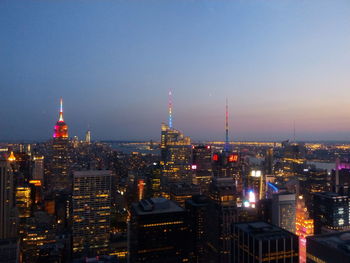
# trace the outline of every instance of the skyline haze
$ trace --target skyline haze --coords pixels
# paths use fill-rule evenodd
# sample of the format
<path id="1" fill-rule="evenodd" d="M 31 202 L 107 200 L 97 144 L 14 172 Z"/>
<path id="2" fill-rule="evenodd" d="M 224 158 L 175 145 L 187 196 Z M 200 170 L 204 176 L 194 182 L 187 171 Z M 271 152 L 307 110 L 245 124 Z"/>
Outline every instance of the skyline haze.
<path id="1" fill-rule="evenodd" d="M 46 140 L 52 138 L 53 127 L 58 118 L 60 96 L 64 101 L 64 112 L 70 135 L 82 138 L 89 126 L 94 140 L 159 140 L 161 122 L 167 122 L 168 90 L 173 91 L 173 126 L 195 140 L 225 140 L 225 101 L 227 96 L 229 104 L 230 140 L 284 140 L 293 138 L 293 122 L 296 122 L 296 140 L 350 140 L 350 95 L 348 71 L 350 67 L 350 3 L 346 1 L 236 1 L 228 2 L 206 1 L 68 1 L 13 1 L 5 0 L 0 2 L 0 70 L 1 118 L 0 141 L 13 140 Z"/>

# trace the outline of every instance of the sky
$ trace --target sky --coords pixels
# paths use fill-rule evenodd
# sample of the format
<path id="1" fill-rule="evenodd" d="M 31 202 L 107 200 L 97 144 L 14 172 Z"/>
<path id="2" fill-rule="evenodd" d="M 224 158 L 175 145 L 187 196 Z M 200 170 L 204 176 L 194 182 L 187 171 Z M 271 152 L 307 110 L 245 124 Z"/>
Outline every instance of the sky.
<path id="1" fill-rule="evenodd" d="M 83 137 L 89 126 L 94 140 L 160 140 L 160 123 L 167 120 L 168 91 L 173 90 L 173 126 L 195 140 L 224 140 L 225 102 L 227 97 L 229 106 L 230 140 L 283 140 L 293 138 L 293 122 L 295 126 L 297 140 L 350 140 L 350 1 L 346 0 L 248 0 L 123 0 L 0 0 L 0 141 L 13 140 L 46 140 L 52 137 L 54 125 L 58 118 L 59 98 L 63 98 L 65 120 L 69 127 L 69 135 Z"/>

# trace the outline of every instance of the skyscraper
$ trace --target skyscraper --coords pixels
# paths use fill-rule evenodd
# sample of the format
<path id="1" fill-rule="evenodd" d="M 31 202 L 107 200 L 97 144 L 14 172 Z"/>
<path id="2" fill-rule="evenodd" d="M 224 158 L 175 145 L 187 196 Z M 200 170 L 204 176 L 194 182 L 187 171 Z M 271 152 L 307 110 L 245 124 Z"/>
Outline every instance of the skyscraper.
<path id="1" fill-rule="evenodd" d="M 257 221 L 259 222 L 241 223 L 233 224 L 233 251 L 232 255 L 234 263 L 238 263 L 249 262 L 253 263 L 268 262 L 282 262 L 297 263 L 299 262 L 298 251 L 298 238 L 296 235 L 285 230 L 267 223 Z"/>
<path id="2" fill-rule="evenodd" d="M 295 233 L 296 208 L 296 202 L 295 193 L 282 192 L 280 193 L 273 194 L 272 203 L 272 224 L 294 233 Z"/>
<path id="3" fill-rule="evenodd" d="M 140 202 L 132 204 L 131 211 L 129 238 L 130 263 L 146 262 L 153 263 L 161 263 L 166 262 L 168 263 L 189 262 L 188 248 L 188 238 L 189 230 L 186 221 L 187 217 L 184 209 L 180 207 L 172 201 L 162 198 L 143 199 Z"/>
<path id="4" fill-rule="evenodd" d="M 349 204 L 350 200 L 348 196 L 330 192 L 325 192 L 321 193 L 314 193 L 314 205 L 313 209 L 314 229 L 315 234 L 328 233 L 326 232 L 341 231 L 350 230 Z"/>
<path id="5" fill-rule="evenodd" d="M 16 237 L 17 232 L 16 225 L 17 219 L 16 221 L 15 204 L 14 176 L 13 171 L 11 163 L 16 160 L 11 158 L 12 154 L 8 160 L 0 158 L 0 239 L 5 239 L 9 238 Z"/>
<path id="6" fill-rule="evenodd" d="M 54 128 L 53 140 L 52 141 L 51 157 L 46 164 L 47 166 L 45 180 L 46 191 L 50 193 L 64 191 L 69 192 L 71 188 L 71 181 L 69 177 L 68 171 L 69 167 L 69 155 L 68 126 L 64 121 L 63 114 L 63 102 L 61 98 L 60 102 L 60 106 L 59 119 L 56 124 Z"/>
<path id="7" fill-rule="evenodd" d="M 297 200 L 296 221 L 296 233 L 299 237 L 299 247 L 300 263 L 305 263 L 306 261 L 306 237 L 309 236 L 313 235 L 314 231 L 314 220 L 309 218 L 309 214 L 305 205 L 304 201 L 303 196 L 299 196 Z"/>
<path id="8" fill-rule="evenodd" d="M 192 154 L 193 158 L 192 163 L 192 167 L 194 171 L 196 184 L 199 184 L 201 188 L 202 193 L 207 193 L 209 188 L 209 184 L 210 184 L 213 173 L 212 166 L 212 147 L 209 145 L 199 145 L 193 147 Z"/>
<path id="9" fill-rule="evenodd" d="M 307 237 L 307 263 L 350 263 L 350 251 L 349 247 L 350 237 L 350 231 L 345 231 L 343 232 L 337 232 L 320 235 L 311 236 Z"/>
<path id="10" fill-rule="evenodd" d="M 89 130 L 86 132 L 85 141 L 88 145 L 89 144 L 91 143 L 91 131 Z"/>
<path id="11" fill-rule="evenodd" d="M 209 198 L 203 195 L 196 195 L 191 198 L 186 200 L 185 205 L 188 216 L 189 227 L 191 232 L 190 237 L 190 251 L 194 253 L 190 255 L 194 262 L 199 263 L 208 263 L 208 246 L 207 248 L 208 240 L 208 234 L 211 230 L 208 224 L 208 218 L 210 215 L 208 213 L 210 202 Z"/>
<path id="12" fill-rule="evenodd" d="M 88 171 L 75 171 L 73 177 L 73 193 L 72 197 L 73 201 L 73 211 L 72 215 L 73 219 L 72 231 L 73 237 L 73 252 L 74 256 L 94 256 L 106 253 L 109 243 L 110 221 L 111 199 L 111 171 L 105 170 L 92 170 Z"/>
<path id="13" fill-rule="evenodd" d="M 43 181 L 44 177 L 44 156 L 34 156 L 33 161 L 34 162 L 33 169 L 33 175 L 32 179 L 36 180 L 40 180 Z"/>
<path id="14" fill-rule="evenodd" d="M 172 117 L 172 108 L 171 91 L 169 94 L 169 121 L 168 125 L 162 122 L 161 129 L 161 164 L 163 167 L 163 175 L 165 180 L 166 178 L 166 183 L 179 182 L 184 182 L 191 183 L 192 181 L 191 173 L 192 151 L 192 147 L 190 138 L 183 135 L 183 133 L 173 128 Z"/>
<path id="15" fill-rule="evenodd" d="M 208 241 L 210 249 L 210 262 L 227 263 L 231 263 L 232 245 L 231 225 L 235 222 L 236 214 L 236 191 L 234 179 L 228 177 L 226 178 L 214 178 L 210 186 L 209 193 L 211 201 L 209 213 L 208 223 L 210 227 L 210 230 L 208 234 Z"/>

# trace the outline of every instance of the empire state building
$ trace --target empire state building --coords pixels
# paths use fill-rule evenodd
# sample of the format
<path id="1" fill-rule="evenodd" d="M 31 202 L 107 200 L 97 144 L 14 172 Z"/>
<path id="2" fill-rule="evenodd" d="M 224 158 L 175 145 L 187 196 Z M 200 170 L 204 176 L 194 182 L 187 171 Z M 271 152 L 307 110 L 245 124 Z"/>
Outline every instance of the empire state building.
<path id="1" fill-rule="evenodd" d="M 71 182 L 68 171 L 70 163 L 69 152 L 68 126 L 64 121 L 63 114 L 63 102 L 61 98 L 60 103 L 60 107 L 59 118 L 54 127 L 54 131 L 52 143 L 51 153 L 51 157 L 49 163 L 47 167 L 47 174 L 45 182 L 47 192 L 52 193 L 66 191 L 70 191 L 71 186 Z"/>

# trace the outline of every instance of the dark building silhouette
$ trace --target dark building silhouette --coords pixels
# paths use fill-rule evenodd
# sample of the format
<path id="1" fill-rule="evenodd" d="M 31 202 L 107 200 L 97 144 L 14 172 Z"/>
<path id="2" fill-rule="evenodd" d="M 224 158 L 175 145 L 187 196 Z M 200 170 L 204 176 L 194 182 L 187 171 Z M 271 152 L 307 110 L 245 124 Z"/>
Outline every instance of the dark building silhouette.
<path id="1" fill-rule="evenodd" d="M 339 232 L 321 235 L 307 237 L 307 258 L 306 263 L 350 263 L 350 231 L 346 231 L 344 232 Z"/>
<path id="2" fill-rule="evenodd" d="M 349 198 L 350 197 L 331 192 L 325 192 L 321 193 L 314 193 L 314 206 L 313 210 L 314 228 L 314 233 L 317 234 L 325 233 L 335 231 L 344 231 L 350 229 L 349 206 Z"/>
<path id="3" fill-rule="evenodd" d="M 185 204 L 186 210 L 188 214 L 188 220 L 190 233 L 190 251 L 192 252 L 191 257 L 192 262 L 200 263 L 204 263 L 208 262 L 208 249 L 207 245 L 208 239 L 208 232 L 210 231 L 210 227 L 208 224 L 209 209 L 210 201 L 208 197 L 203 195 L 195 195 L 190 199 L 186 200 Z"/>
<path id="4" fill-rule="evenodd" d="M 239 223 L 233 224 L 233 244 L 232 253 L 233 263 L 252 262 L 250 263 L 269 262 L 284 262 L 297 263 L 299 262 L 298 237 L 294 234 L 278 227 L 261 221 L 256 222 L 246 223 Z"/>
<path id="5" fill-rule="evenodd" d="M 210 230 L 208 234 L 208 242 L 210 254 L 210 262 L 227 263 L 231 262 L 232 246 L 231 224 L 235 222 L 236 216 L 236 190 L 234 180 L 235 179 L 227 177 L 228 178 L 214 178 L 210 186 L 209 194 L 211 203 L 209 212 L 208 223 Z"/>
<path id="6" fill-rule="evenodd" d="M 162 198 L 143 199 L 140 202 L 132 204 L 129 230 L 129 241 L 130 263 L 146 262 L 149 263 L 161 263 L 165 262 L 170 263 L 185 262 L 189 262 L 189 231 L 187 223 L 187 214 L 185 210 L 172 201 Z"/>

